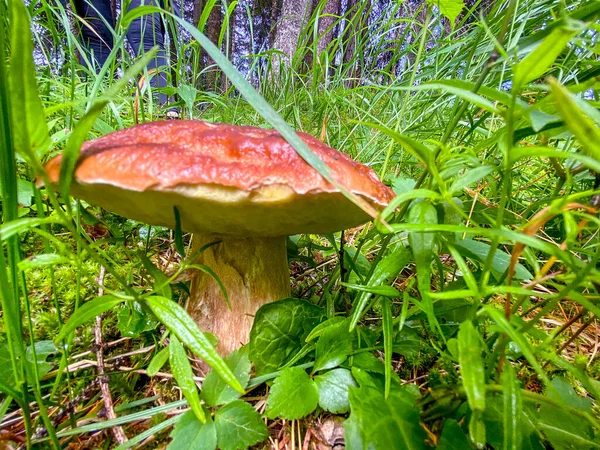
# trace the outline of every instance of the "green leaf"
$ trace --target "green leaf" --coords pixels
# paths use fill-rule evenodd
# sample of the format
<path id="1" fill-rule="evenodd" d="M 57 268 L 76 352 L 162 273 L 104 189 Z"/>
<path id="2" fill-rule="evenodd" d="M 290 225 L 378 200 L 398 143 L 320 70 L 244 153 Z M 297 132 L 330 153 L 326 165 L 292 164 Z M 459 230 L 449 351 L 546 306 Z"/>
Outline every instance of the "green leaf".
<path id="1" fill-rule="evenodd" d="M 522 423 L 523 409 L 520 386 L 514 370 L 509 361 L 505 361 L 502 374 L 503 396 L 503 414 L 504 424 L 503 428 L 504 434 L 503 449 L 508 450 L 520 450 L 522 447 Z"/>
<path id="2" fill-rule="evenodd" d="M 23 2 L 10 2 L 11 22 L 11 46 L 13 50 L 11 54 L 10 70 L 8 75 L 11 95 L 15 101 L 11 102 L 12 112 L 12 133 L 16 151 L 30 161 L 37 161 L 50 145 L 50 140 L 42 103 L 38 93 L 36 78 L 36 70 L 33 55 L 33 41 L 31 31 L 31 26 L 26 6 Z"/>
<path id="3" fill-rule="evenodd" d="M 26 350 L 26 354 L 27 362 L 31 367 L 35 364 L 37 364 L 38 375 L 40 379 L 52 369 L 52 365 L 46 362 L 49 355 L 56 353 L 60 350 L 58 348 L 53 342 L 48 340 L 35 342 L 35 351 L 36 361 L 34 361 L 32 348 L 30 345 Z"/>
<path id="4" fill-rule="evenodd" d="M 36 362 L 38 374 L 40 380 L 53 366 L 45 361 L 49 355 L 58 352 L 57 346 L 51 341 L 44 340 L 35 343 L 36 357 L 37 361 L 34 361 L 32 348 L 30 345 L 25 351 L 25 360 L 29 367 L 31 373 L 33 374 L 33 367 Z M 9 349 L 5 341 L 0 344 L 0 380 L 4 382 L 4 387 L 0 389 L 8 395 L 14 396 L 15 382 L 14 384 L 15 377 Z M 20 403 L 23 398 L 20 393 L 16 397 Z M 20 359 L 17 355 L 17 359 Z"/>
<path id="5" fill-rule="evenodd" d="M 422 300 L 421 304 L 423 310 L 426 314 L 431 330 L 435 332 L 437 330 L 442 337 L 444 336 L 434 312 L 433 303 L 430 293 L 431 265 L 436 247 L 436 234 L 431 232 L 415 231 L 411 231 L 408 235 L 408 239 L 415 262 L 417 274 L 417 283 Z M 438 224 L 437 209 L 429 202 L 423 201 L 413 205 L 409 211 L 407 223 L 411 224 L 426 225 Z"/>
<path id="6" fill-rule="evenodd" d="M 240 393 L 245 393 L 244 389 L 226 364 L 217 352 L 207 336 L 201 332 L 196 324 L 186 311 L 176 302 L 166 298 L 157 296 L 151 296 L 146 299 L 150 307 L 159 320 L 166 326 L 189 348 L 206 362 L 211 367 L 232 387 Z"/>
<path id="7" fill-rule="evenodd" d="M 457 338 L 458 340 L 459 361 L 462 378 L 462 383 L 465 389 L 469 406 L 472 411 L 484 412 L 485 408 L 485 397 L 486 393 L 485 378 L 485 369 L 482 356 L 482 351 L 481 340 L 478 332 L 471 321 L 465 321 L 460 326 Z"/>
<path id="8" fill-rule="evenodd" d="M 316 384 L 304 370 L 298 367 L 291 367 L 282 370 L 278 378 L 276 378 L 270 391 L 267 401 L 267 408 L 265 414 L 267 417 L 273 419 L 278 417 L 290 420 L 302 418 L 313 412 L 316 408 L 319 400 L 319 394 Z"/>
<path id="9" fill-rule="evenodd" d="M 442 14 L 450 20 L 453 29 L 456 18 L 460 15 L 464 7 L 464 0 L 428 0 L 428 3 L 437 6 Z"/>
<path id="10" fill-rule="evenodd" d="M 492 173 L 494 169 L 489 166 L 481 166 L 474 169 L 470 170 L 463 174 L 462 174 L 453 182 L 448 191 L 450 195 L 460 192 L 463 188 L 471 185 L 479 181 L 483 178 Z"/>
<path id="11" fill-rule="evenodd" d="M 166 347 L 154 355 L 147 368 L 147 374 L 152 377 L 156 375 L 168 360 L 170 355 L 170 351 L 169 347 Z"/>
<path id="12" fill-rule="evenodd" d="M 486 314 L 495 322 L 499 330 L 508 335 L 513 342 L 517 345 L 524 356 L 540 378 L 545 383 L 549 383 L 548 376 L 538 361 L 537 361 L 529 343 L 523 334 L 514 328 L 506 319 L 501 311 L 500 311 L 487 305 L 481 308 L 479 314 Z"/>
<path id="13" fill-rule="evenodd" d="M 145 310 L 139 302 L 131 302 L 124 304 L 117 314 L 117 327 L 123 336 L 132 337 L 138 337 L 143 332 L 153 330 L 159 324 L 149 311 Z"/>
<path id="14" fill-rule="evenodd" d="M 384 346 L 385 381 L 385 398 L 388 399 L 391 387 L 391 380 L 393 368 L 392 365 L 393 339 L 394 335 L 393 324 L 393 320 L 391 308 L 391 300 L 385 298 L 381 298 L 382 312 L 382 326 Z"/>
<path id="15" fill-rule="evenodd" d="M 217 406 L 229 403 L 239 398 L 242 395 L 226 384 L 218 374 L 211 370 L 206 376 L 202 385 L 201 398 L 210 406 Z M 246 388 L 250 377 L 251 364 L 248 355 L 248 346 L 242 348 L 234 351 L 228 356 L 223 359 L 234 374 L 241 385 Z"/>
<path id="16" fill-rule="evenodd" d="M 250 404 L 240 400 L 237 400 L 232 402 L 220 409 L 215 413 L 215 426 L 217 430 L 218 446 L 220 450 L 228 450 L 245 449 L 261 442 L 267 438 L 269 434 L 266 426 L 259 415 Z"/>
<path id="17" fill-rule="evenodd" d="M 552 77 L 549 81 L 551 87 L 552 93 L 556 99 L 556 106 L 565 123 L 569 129 L 583 146 L 586 153 L 600 163 L 600 129 L 589 116 L 582 111 L 577 104 L 576 100 L 571 93 L 556 80 Z"/>
<path id="18" fill-rule="evenodd" d="M 397 386 L 390 392 L 390 397 L 386 400 L 382 392 L 372 386 L 364 384 L 359 388 L 349 387 L 350 417 L 345 423 L 345 442 L 347 450 L 355 450 L 372 449 L 377 450 L 400 449 L 414 450 L 427 448 L 425 442 L 427 435 L 420 425 L 418 409 L 415 404 L 415 396 L 404 387 Z"/>
<path id="19" fill-rule="evenodd" d="M 541 77 L 550 67 L 566 47 L 568 43 L 575 34 L 581 30 L 581 26 L 573 27 L 566 27 L 562 26 L 555 29 L 530 53 L 521 61 L 517 64 L 514 70 L 513 89 L 516 93 L 526 84 Z"/>
<path id="20" fill-rule="evenodd" d="M 167 450 L 215 450 L 217 447 L 217 434 L 215 425 L 210 419 L 205 423 L 199 421 L 194 412 L 190 410 L 183 414 L 175 426 L 170 435 L 172 442 L 168 445 Z"/>
<path id="21" fill-rule="evenodd" d="M 563 410 L 542 402 L 540 409 L 540 417 L 538 425 L 552 445 L 555 450 L 570 449 L 581 449 L 600 448 L 600 442 L 595 436 L 594 431 L 590 423 Z M 554 389 L 548 389 L 548 397 L 554 400 L 581 411 L 592 412 L 592 399 L 579 397 L 570 383 L 562 377 L 553 378 L 551 383 Z"/>
<path id="22" fill-rule="evenodd" d="M 441 436 L 437 446 L 437 450 L 443 450 L 470 449 L 471 445 L 467 437 L 456 420 L 452 419 L 446 419 L 444 423 Z"/>
<path id="23" fill-rule="evenodd" d="M 250 334 L 249 351 L 250 359 L 254 363 L 257 376 L 272 372 L 284 365 L 298 352 L 303 348 L 306 338 L 310 332 L 319 322 L 324 315 L 323 309 L 302 300 L 289 298 L 270 303 L 263 306 L 257 311 Z"/>
<path id="24" fill-rule="evenodd" d="M 388 297 L 397 298 L 402 296 L 400 292 L 396 289 L 391 286 L 386 285 L 376 286 L 366 286 L 355 284 L 346 283 L 340 282 L 339 284 L 348 288 L 352 290 L 358 290 L 356 291 L 366 292 L 380 296 Z"/>
<path id="25" fill-rule="evenodd" d="M 319 406 L 325 410 L 335 414 L 345 414 L 349 409 L 349 401 L 348 396 L 349 388 L 357 385 L 350 371 L 342 368 L 338 368 L 329 371 L 321 375 L 314 377 L 314 381 L 317 387 L 319 396 Z"/>
<path id="26" fill-rule="evenodd" d="M 377 265 L 371 277 L 368 281 L 369 285 L 373 287 L 392 282 L 400 272 L 410 261 L 410 251 L 406 248 L 402 246 L 398 246 L 390 250 L 387 255 L 385 255 Z M 355 302 L 354 309 L 351 317 L 350 328 L 351 332 L 355 328 L 358 322 L 361 318 L 369 303 L 373 294 L 369 292 L 363 292 Z"/>
<path id="27" fill-rule="evenodd" d="M 471 239 L 464 239 L 454 243 L 454 246 L 460 250 L 462 254 L 480 263 L 485 263 L 491 248 L 489 244 Z M 497 280 L 505 273 L 509 266 L 511 256 L 498 247 L 494 255 L 492 263 L 492 273 Z M 531 280 L 534 276 L 520 263 L 516 263 L 514 279 L 519 280 Z"/>
<path id="28" fill-rule="evenodd" d="M 323 335 L 323 334 L 327 329 L 347 320 L 345 317 L 339 316 L 335 316 L 320 323 L 313 328 L 305 339 L 305 342 L 309 342 Z"/>
<path id="29" fill-rule="evenodd" d="M 487 443 L 496 449 L 510 448 L 504 441 L 506 434 L 504 428 L 506 421 L 504 417 L 504 399 L 497 396 L 488 396 L 486 403 L 486 410 L 483 416 L 486 426 Z M 540 439 L 541 434 L 538 430 L 538 424 L 537 412 L 534 406 L 524 405 L 518 420 L 522 435 L 521 444 L 522 450 L 543 450 L 544 448 Z"/>
<path id="30" fill-rule="evenodd" d="M 146 256 L 144 252 L 140 251 L 137 254 L 144 266 L 146 270 L 154 280 L 154 288 L 159 295 L 166 298 L 171 299 L 172 297 L 171 287 L 170 287 L 168 278 L 159 268 L 155 266 L 153 262 Z"/>
<path id="31" fill-rule="evenodd" d="M 348 355 L 352 352 L 354 338 L 353 333 L 349 332 L 349 320 L 347 319 L 329 327 L 324 330 L 316 344 L 316 358 L 314 367 L 314 371 L 329 369 L 337 366 L 347 359 Z"/>
<path id="32" fill-rule="evenodd" d="M 62 223 L 57 217 L 48 217 L 46 218 L 23 218 L 14 220 L 0 225 L 0 235 L 4 241 L 9 239 L 11 237 L 30 230 L 31 229 L 45 224 L 56 223 Z"/>
<path id="33" fill-rule="evenodd" d="M 206 415 L 200 403 L 197 386 L 196 385 L 193 372 L 185 351 L 179 340 L 175 336 L 171 336 L 169 348 L 170 350 L 170 363 L 172 372 L 175 379 L 184 396 L 188 402 L 197 419 L 204 423 L 206 422 Z"/>
<path id="34" fill-rule="evenodd" d="M 122 297 L 118 297 L 110 295 L 104 295 L 86 303 L 76 310 L 75 312 L 63 326 L 55 340 L 56 344 L 62 341 L 78 327 L 83 324 L 123 302 L 133 300 L 130 298 Z"/>
<path id="35" fill-rule="evenodd" d="M 18 264 L 19 269 L 23 271 L 31 269 L 51 265 L 49 266 L 53 266 L 59 264 L 65 264 L 70 262 L 69 258 L 59 254 L 51 253 L 46 254 L 41 254 L 33 255 L 29 258 L 21 260 Z"/>

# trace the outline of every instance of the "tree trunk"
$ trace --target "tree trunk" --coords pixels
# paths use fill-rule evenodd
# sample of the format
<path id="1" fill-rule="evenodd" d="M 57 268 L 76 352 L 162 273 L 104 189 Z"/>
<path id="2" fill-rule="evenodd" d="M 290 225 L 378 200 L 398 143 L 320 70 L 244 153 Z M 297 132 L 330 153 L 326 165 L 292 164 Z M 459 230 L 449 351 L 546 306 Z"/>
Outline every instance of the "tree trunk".
<path id="1" fill-rule="evenodd" d="M 201 30 L 209 39 L 212 43 L 218 46 L 218 44 L 223 18 L 221 1 L 217 1 L 214 5 L 209 15 L 203 30 Z M 205 90 L 216 90 L 219 70 L 216 66 L 212 67 L 215 63 L 205 51 L 201 50 L 200 64 L 205 66 L 197 68 L 201 71 L 205 68 L 209 68 L 205 72 Z M 207 4 L 207 0 L 198 0 L 194 1 L 193 16 L 194 25 L 198 26 L 202 14 Z"/>
<path id="2" fill-rule="evenodd" d="M 284 54 L 281 62 L 278 54 L 273 57 L 272 66 L 273 73 L 277 78 L 280 73 L 280 65 L 282 61 L 285 67 L 289 67 L 291 63 L 296 50 L 301 31 L 304 27 L 311 12 L 311 0 L 283 0 L 280 19 L 277 25 L 275 41 L 272 48 L 280 51 Z"/>
<path id="3" fill-rule="evenodd" d="M 338 19 L 339 13 L 341 8 L 341 4 L 340 0 L 322 0 L 317 3 L 318 6 L 324 3 L 322 9 L 320 9 L 320 14 L 318 28 L 318 33 L 320 38 L 317 44 L 317 50 L 319 55 L 328 48 L 329 45 L 332 41 L 334 34 L 334 25 Z"/>
<path id="4" fill-rule="evenodd" d="M 371 0 L 348 0 L 348 6 L 347 23 L 344 31 L 343 40 L 345 42 L 344 63 L 347 67 L 347 72 L 349 80 L 348 87 L 354 87 L 358 85 L 362 75 L 355 59 L 357 51 L 357 36 L 362 36 L 364 33 L 364 27 L 368 25 L 368 14 L 371 9 Z"/>

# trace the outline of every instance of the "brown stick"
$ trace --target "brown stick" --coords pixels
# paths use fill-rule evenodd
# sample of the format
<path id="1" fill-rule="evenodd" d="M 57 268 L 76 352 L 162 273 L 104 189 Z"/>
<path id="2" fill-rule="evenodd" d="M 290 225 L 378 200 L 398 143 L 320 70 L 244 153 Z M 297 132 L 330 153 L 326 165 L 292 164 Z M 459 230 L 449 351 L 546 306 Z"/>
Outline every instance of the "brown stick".
<path id="1" fill-rule="evenodd" d="M 102 335 L 102 316 L 100 315 L 96 317 L 96 321 L 94 329 L 97 361 L 98 380 L 106 413 L 106 416 L 109 420 L 117 417 L 113 407 L 113 403 L 108 380 L 110 379 L 105 375 L 104 366 L 103 348 Z M 120 444 L 125 443 L 128 439 L 121 426 L 113 426 L 111 430 L 116 441 Z M 103 286 L 105 271 L 104 266 L 101 266 L 100 274 L 98 278 L 98 283 L 100 287 L 97 295 L 102 296 L 104 292 Z"/>

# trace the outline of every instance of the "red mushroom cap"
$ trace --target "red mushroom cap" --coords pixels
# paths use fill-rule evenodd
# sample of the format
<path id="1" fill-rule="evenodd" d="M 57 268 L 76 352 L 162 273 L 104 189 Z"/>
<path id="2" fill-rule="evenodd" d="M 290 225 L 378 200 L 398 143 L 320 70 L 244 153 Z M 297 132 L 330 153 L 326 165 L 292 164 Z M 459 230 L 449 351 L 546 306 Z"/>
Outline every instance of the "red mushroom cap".
<path id="1" fill-rule="evenodd" d="M 246 127 L 197 121 L 164 121 L 143 124 L 112 133 L 84 144 L 77 164 L 71 191 L 74 196 L 129 218 L 156 225 L 174 227 L 174 205 L 179 209 L 183 231 L 242 236 L 277 236 L 301 233 L 326 233 L 352 227 L 370 220 L 369 216 L 346 198 L 302 159 L 278 132 L 255 127 Z M 327 146 L 308 134 L 298 133 L 304 141 L 329 167 L 335 180 L 379 210 L 393 198 L 393 192 L 379 181 L 372 169 Z M 52 182 L 57 183 L 62 159 L 60 155 L 48 162 L 46 169 Z"/>

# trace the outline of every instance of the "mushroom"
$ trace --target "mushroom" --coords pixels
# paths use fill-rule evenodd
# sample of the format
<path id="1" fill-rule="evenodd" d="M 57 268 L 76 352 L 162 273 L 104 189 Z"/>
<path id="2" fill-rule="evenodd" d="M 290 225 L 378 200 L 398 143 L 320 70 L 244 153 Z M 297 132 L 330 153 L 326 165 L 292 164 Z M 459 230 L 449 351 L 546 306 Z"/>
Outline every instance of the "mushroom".
<path id="1" fill-rule="evenodd" d="M 143 124 L 112 133 L 84 144 L 75 171 L 71 191 L 74 196 L 126 217 L 150 224 L 175 228 L 174 207 L 178 210 L 182 229 L 193 233 L 192 253 L 209 243 L 220 241 L 202 251 L 196 262 L 211 268 L 224 285 L 231 307 L 229 308 L 219 287 L 212 276 L 199 270 L 194 274 L 187 309 L 202 330 L 216 334 L 220 340 L 218 351 L 227 353 L 247 342 L 255 313 L 263 304 L 291 296 L 285 236 L 301 233 L 328 233 L 356 226 L 370 220 L 369 216 L 349 200 L 305 162 L 278 132 L 255 127 L 208 123 L 200 121 L 163 121 Z M 377 209 L 382 209 L 393 197 L 393 192 L 380 181 L 372 170 L 304 133 L 298 133 L 305 143 L 329 166 L 335 180 Z M 46 169 L 51 181 L 58 184 L 61 160 L 60 155 L 48 162 Z"/>

